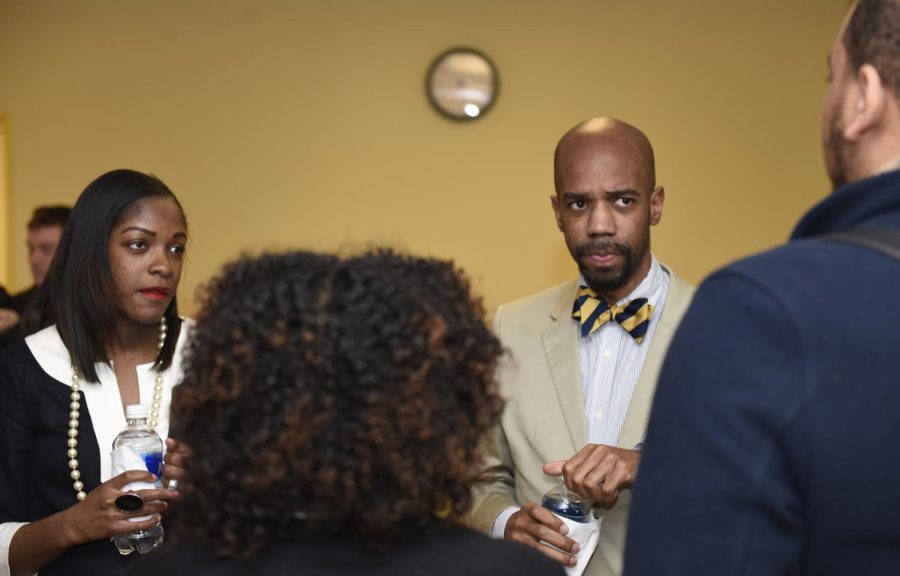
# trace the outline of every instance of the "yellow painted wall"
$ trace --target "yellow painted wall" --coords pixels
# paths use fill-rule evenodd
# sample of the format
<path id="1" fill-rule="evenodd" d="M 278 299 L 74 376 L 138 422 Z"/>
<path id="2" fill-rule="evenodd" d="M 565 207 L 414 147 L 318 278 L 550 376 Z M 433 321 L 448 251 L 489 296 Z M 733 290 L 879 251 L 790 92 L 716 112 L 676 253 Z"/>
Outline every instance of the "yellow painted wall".
<path id="1" fill-rule="evenodd" d="M 7 144 L 9 137 L 8 120 L 0 113 L 0 285 L 6 286 L 9 281 L 9 260 L 11 252 L 9 244 L 9 217 L 8 184 L 9 180 L 8 163 L 8 148 Z"/>
<path id="2" fill-rule="evenodd" d="M 848 0 L 643 0 L 0 0 L 0 113 L 10 119 L 12 288 L 28 286 L 24 224 L 35 204 L 72 201 L 92 178 L 111 168 L 130 167 L 158 174 L 182 198 L 191 228 L 190 258 L 181 296 L 190 312 L 195 287 L 241 251 L 274 248 L 354 249 L 376 243 L 453 259 L 470 271 L 491 306 L 571 277 L 575 271 L 551 216 L 552 150 L 560 134 L 589 115 L 615 115 L 643 127 L 657 148 L 658 180 L 668 188 L 664 220 L 653 232 L 654 252 L 689 280 L 697 281 L 723 263 L 784 241 L 800 214 L 828 192 L 819 151 L 819 110 L 825 87 L 825 58 Z M 499 103 L 481 121 L 464 125 L 445 120 L 429 109 L 422 80 L 432 57 L 455 44 L 475 46 L 495 59 L 502 82 Z"/>

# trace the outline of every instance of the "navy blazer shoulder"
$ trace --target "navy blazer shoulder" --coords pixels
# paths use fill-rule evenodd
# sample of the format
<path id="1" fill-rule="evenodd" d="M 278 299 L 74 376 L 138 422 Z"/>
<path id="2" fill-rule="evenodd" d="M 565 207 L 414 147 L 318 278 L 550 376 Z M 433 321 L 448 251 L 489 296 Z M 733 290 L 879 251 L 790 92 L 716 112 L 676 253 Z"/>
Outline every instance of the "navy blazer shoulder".
<path id="1" fill-rule="evenodd" d="M 636 487 L 626 557 L 626 574 L 896 574 L 900 563 L 900 345 L 900 262 L 868 248 L 820 239 L 820 234 L 857 227 L 900 227 L 900 172 L 893 172 L 843 188 L 815 207 L 801 220 L 787 245 L 733 264 L 713 274 L 701 285 L 672 343 L 661 374 Z"/>

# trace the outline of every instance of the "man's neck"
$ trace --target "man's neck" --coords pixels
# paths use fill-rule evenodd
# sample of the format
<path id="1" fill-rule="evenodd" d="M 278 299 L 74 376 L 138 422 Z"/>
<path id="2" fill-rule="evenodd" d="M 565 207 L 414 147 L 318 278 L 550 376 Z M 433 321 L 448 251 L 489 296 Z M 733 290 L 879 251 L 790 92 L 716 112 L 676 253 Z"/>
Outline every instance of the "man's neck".
<path id="1" fill-rule="evenodd" d="M 880 169 L 877 170 L 873 176 L 889 172 L 900 169 L 900 156 L 898 156 L 889 161 L 882 165 Z"/>

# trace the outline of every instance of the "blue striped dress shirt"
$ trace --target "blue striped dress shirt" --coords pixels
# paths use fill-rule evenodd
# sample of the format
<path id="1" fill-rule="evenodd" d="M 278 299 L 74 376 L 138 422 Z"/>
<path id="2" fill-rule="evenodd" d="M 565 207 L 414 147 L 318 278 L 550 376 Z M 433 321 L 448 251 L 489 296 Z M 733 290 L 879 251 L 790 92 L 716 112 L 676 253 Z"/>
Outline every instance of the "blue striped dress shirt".
<path id="1" fill-rule="evenodd" d="M 632 336 L 615 321 L 608 322 L 590 336 L 580 338 L 579 353 L 584 403 L 589 443 L 616 445 L 628 408 L 667 295 L 669 284 L 669 278 L 656 259 L 652 257 L 651 267 L 647 275 L 634 291 L 615 304 L 623 304 L 636 298 L 646 297 L 653 308 L 649 329 L 641 344 L 637 344 Z M 578 322 L 573 320 L 573 330 L 578 330 Z M 580 278 L 581 285 L 585 285 L 584 279 Z"/>

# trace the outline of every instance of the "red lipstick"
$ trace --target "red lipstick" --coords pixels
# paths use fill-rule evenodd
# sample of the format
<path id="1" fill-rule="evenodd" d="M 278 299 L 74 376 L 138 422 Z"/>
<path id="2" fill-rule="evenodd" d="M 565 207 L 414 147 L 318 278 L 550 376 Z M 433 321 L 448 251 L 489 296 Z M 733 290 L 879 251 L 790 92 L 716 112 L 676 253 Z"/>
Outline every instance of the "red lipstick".
<path id="1" fill-rule="evenodd" d="M 168 296 L 169 292 L 169 289 L 162 287 L 150 287 L 139 290 L 139 292 L 145 296 L 151 299 L 161 301 L 165 300 Z"/>

